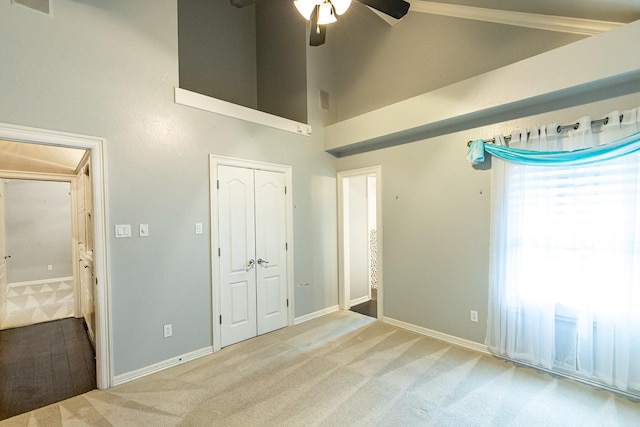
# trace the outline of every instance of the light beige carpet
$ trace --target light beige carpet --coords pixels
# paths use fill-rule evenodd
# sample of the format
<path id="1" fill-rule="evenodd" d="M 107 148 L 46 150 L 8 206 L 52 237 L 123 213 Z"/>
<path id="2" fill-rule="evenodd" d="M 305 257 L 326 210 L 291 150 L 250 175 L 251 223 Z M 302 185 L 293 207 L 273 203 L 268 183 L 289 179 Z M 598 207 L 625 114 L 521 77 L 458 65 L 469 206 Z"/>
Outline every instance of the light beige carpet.
<path id="1" fill-rule="evenodd" d="M 352 312 L 342 311 L 231 346 L 211 355 L 105 391 L 94 391 L 3 422 L 1 426 L 55 426 L 59 425 L 132 426 L 438 426 L 640 426 L 640 404 L 623 397 L 565 379 L 560 379 L 484 355 L 424 337 L 374 320 Z"/>

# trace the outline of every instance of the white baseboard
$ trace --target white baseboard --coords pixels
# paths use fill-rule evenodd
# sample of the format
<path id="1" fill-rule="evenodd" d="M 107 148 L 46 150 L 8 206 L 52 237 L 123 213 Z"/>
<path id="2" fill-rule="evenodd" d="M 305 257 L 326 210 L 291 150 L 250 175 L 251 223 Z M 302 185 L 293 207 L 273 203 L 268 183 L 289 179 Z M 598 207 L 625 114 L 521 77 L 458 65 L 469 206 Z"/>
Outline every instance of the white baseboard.
<path id="1" fill-rule="evenodd" d="M 455 345 L 486 354 L 491 354 L 486 345 L 454 336 L 446 334 L 426 328 L 384 316 L 381 320 L 384 324 L 385 323 L 405 329 L 442 341 Z"/>
<path id="2" fill-rule="evenodd" d="M 369 301 L 371 299 L 370 296 L 366 295 L 365 296 L 352 300 L 350 304 L 351 306 L 352 307 L 359 304 Z"/>
<path id="3" fill-rule="evenodd" d="M 56 278 L 53 278 L 36 280 L 32 281 L 18 282 L 8 283 L 7 288 L 34 285 L 50 283 L 69 282 L 73 282 L 73 277 L 60 277 Z"/>
<path id="4" fill-rule="evenodd" d="M 309 314 L 298 317 L 294 319 L 294 325 L 296 325 L 316 318 L 335 312 L 339 310 L 339 305 L 334 305 L 336 306 L 329 307 Z"/>
<path id="5" fill-rule="evenodd" d="M 213 347 L 209 346 L 202 349 L 171 358 L 161 362 L 133 371 L 123 374 L 115 376 L 113 382 L 112 386 L 116 386 L 163 370 L 213 353 Z"/>

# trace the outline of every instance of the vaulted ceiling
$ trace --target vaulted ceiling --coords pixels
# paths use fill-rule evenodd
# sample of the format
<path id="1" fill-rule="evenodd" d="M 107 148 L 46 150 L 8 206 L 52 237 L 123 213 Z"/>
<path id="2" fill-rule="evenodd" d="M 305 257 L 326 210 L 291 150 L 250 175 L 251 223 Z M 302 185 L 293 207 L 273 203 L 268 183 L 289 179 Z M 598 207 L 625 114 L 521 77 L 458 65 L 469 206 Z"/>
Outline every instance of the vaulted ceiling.
<path id="1" fill-rule="evenodd" d="M 488 20 L 487 16 L 492 16 L 491 10 L 498 11 L 499 16 L 510 16 L 499 13 L 501 11 L 549 16 L 549 21 L 554 17 L 564 17 L 620 23 L 627 23 L 640 19 L 640 0 L 539 0 L 532 1 L 522 0 L 439 0 L 435 2 L 419 0 L 410 0 L 411 6 L 410 13 L 441 14 L 444 9 L 450 18 Z M 59 147 L 19 143 L 0 140 L 0 170 L 62 174 L 73 174 L 86 151 Z M 464 7 L 482 8 L 486 11 L 481 13 Z M 453 6 L 448 8 L 438 5 Z M 272 0 L 261 0 L 265 2 Z"/>

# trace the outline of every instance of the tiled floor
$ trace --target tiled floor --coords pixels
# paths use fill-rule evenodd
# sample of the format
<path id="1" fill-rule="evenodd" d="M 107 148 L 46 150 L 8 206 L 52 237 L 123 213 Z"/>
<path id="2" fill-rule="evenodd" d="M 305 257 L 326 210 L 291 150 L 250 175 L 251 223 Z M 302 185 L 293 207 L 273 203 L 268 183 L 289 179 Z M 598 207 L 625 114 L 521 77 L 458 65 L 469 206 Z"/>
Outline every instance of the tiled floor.
<path id="1" fill-rule="evenodd" d="M 82 320 L 73 318 L 0 331 L 0 420 L 96 389 L 96 374 L 94 352 Z"/>
<path id="2" fill-rule="evenodd" d="M 373 297 L 368 301 L 351 307 L 350 310 L 370 317 L 377 318 L 377 289 L 372 289 L 371 297 Z"/>
<path id="3" fill-rule="evenodd" d="M 56 279 L 52 281 L 22 285 L 18 284 L 8 285 L 6 297 L 6 304 L 3 311 L 5 313 L 0 320 L 0 329 L 6 329 L 66 318 L 74 316 L 73 288 L 71 279 Z"/>

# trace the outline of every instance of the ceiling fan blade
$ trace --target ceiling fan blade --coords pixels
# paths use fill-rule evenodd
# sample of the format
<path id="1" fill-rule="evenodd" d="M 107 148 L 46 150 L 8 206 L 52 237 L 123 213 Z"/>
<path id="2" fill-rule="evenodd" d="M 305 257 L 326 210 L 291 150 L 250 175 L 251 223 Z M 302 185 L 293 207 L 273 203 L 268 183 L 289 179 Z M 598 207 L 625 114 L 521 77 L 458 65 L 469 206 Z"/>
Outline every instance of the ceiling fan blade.
<path id="1" fill-rule="evenodd" d="M 357 0 L 359 2 L 375 9 L 396 19 L 401 19 L 408 11 L 411 4 L 403 0 Z"/>
<path id="2" fill-rule="evenodd" d="M 326 37 L 326 25 L 318 25 L 319 6 L 316 6 L 312 12 L 310 19 L 310 37 L 309 42 L 310 46 L 319 46 L 325 43 Z"/>
<path id="3" fill-rule="evenodd" d="M 232 5 L 238 8 L 242 8 L 247 6 L 252 5 L 256 3 L 256 0 L 230 0 L 231 5 Z"/>

